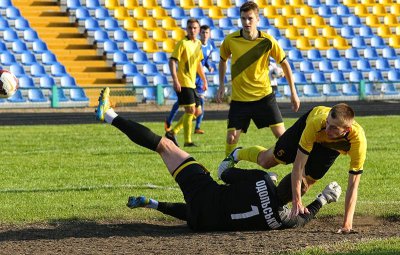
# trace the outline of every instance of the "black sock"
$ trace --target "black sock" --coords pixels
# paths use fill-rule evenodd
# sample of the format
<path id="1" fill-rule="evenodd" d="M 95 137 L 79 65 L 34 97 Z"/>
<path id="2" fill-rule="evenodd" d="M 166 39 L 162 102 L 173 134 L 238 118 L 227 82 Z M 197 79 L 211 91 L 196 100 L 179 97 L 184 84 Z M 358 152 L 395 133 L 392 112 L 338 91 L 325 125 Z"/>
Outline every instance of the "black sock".
<path id="1" fill-rule="evenodd" d="M 187 207 L 185 203 L 175 203 L 163 202 L 159 202 L 157 210 L 163 213 L 179 219 L 182 220 L 186 221 L 187 219 Z"/>
<path id="2" fill-rule="evenodd" d="M 116 127 L 128 136 L 130 140 L 139 145 L 149 149 L 155 151 L 162 137 L 154 133 L 146 127 L 136 122 L 129 120 L 125 119 L 121 116 L 117 116 L 112 122 L 111 124 Z"/>

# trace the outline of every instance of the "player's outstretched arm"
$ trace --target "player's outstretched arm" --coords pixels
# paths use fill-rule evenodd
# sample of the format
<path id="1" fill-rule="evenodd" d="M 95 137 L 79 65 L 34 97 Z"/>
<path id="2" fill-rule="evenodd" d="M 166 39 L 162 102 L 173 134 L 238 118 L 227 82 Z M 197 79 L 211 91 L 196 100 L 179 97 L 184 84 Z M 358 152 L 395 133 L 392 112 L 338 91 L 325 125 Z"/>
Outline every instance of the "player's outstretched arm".
<path id="1" fill-rule="evenodd" d="M 302 205 L 301 192 L 302 181 L 302 177 L 305 165 L 308 159 L 308 155 L 305 154 L 299 150 L 298 149 L 296 156 L 293 166 L 291 178 L 292 186 L 292 208 L 291 212 L 290 217 L 294 217 L 298 215 L 299 214 L 309 213 L 308 209 Z"/>
<path id="2" fill-rule="evenodd" d="M 300 106 L 300 101 L 298 97 L 294 82 L 292 71 L 288 61 L 285 59 L 281 64 L 282 69 L 291 91 L 291 97 L 292 109 L 295 113 L 296 112 L 299 110 Z"/>
<path id="3" fill-rule="evenodd" d="M 218 70 L 219 74 L 219 88 L 217 94 L 217 98 L 216 96 L 217 103 L 222 103 L 224 98 L 225 90 L 225 83 L 224 78 L 226 73 L 227 65 L 227 61 L 225 61 L 222 59 L 220 59 Z"/>
<path id="4" fill-rule="evenodd" d="M 356 175 L 352 174 L 349 174 L 347 192 L 346 190 L 345 207 L 343 226 L 338 231 L 338 233 L 342 233 L 344 234 L 349 233 L 352 231 L 353 227 L 353 221 L 356 204 L 358 195 L 358 188 L 360 181 L 361 176 L 360 174 Z"/>

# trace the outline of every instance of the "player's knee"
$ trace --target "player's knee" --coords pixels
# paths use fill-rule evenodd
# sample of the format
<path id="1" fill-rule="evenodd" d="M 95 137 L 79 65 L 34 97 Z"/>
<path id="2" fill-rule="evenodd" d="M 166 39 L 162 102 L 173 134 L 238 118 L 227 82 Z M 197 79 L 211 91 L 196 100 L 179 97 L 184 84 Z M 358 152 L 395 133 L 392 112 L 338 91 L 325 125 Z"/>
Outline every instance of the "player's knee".
<path id="1" fill-rule="evenodd" d="M 273 156 L 273 152 L 270 148 L 269 150 L 264 151 L 260 153 L 257 159 L 259 165 L 266 169 L 272 168 L 273 167 L 277 165 L 278 163 L 275 159 L 274 154 Z"/>

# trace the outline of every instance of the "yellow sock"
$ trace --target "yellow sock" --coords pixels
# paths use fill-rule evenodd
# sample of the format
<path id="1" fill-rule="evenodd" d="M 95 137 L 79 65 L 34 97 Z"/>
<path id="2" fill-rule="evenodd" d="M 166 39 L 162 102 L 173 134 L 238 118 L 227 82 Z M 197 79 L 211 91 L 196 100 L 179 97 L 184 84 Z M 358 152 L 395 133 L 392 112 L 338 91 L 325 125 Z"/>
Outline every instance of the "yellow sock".
<path id="1" fill-rule="evenodd" d="M 183 114 L 176 124 L 171 130 L 174 134 L 178 134 L 179 132 L 183 127 L 184 116 Z"/>
<path id="2" fill-rule="evenodd" d="M 259 146 L 252 146 L 254 147 L 250 147 L 239 150 L 237 154 L 237 159 L 239 160 L 243 160 L 252 162 L 257 163 L 258 155 L 262 152 L 267 150 L 266 148 Z"/>
<path id="3" fill-rule="evenodd" d="M 184 135 L 184 139 L 185 143 L 190 143 L 192 142 L 191 138 L 192 130 L 192 122 L 194 115 L 195 114 L 184 113 L 183 118 Z"/>
<path id="4" fill-rule="evenodd" d="M 237 143 L 233 144 L 230 144 L 226 143 L 225 150 L 225 156 L 227 156 L 237 147 Z"/>

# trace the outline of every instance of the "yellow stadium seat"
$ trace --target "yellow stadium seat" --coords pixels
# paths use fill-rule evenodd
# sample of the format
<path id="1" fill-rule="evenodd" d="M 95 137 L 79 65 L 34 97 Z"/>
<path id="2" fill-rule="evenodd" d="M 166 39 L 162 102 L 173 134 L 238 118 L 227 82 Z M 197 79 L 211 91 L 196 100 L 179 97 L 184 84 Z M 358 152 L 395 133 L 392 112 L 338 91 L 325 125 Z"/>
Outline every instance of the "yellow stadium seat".
<path id="1" fill-rule="evenodd" d="M 400 3 L 396 4 L 392 4 L 390 7 L 390 13 L 398 16 L 400 15 Z"/>
<path id="2" fill-rule="evenodd" d="M 322 50 L 326 50 L 330 48 L 331 48 L 329 44 L 329 42 L 327 38 L 321 37 L 319 37 L 315 39 L 314 43 L 316 48 Z"/>
<path id="3" fill-rule="evenodd" d="M 281 28 L 285 28 L 289 26 L 289 22 L 287 21 L 286 17 L 282 16 L 279 16 L 274 18 L 274 23 L 275 27 Z"/>
<path id="4" fill-rule="evenodd" d="M 225 17 L 221 8 L 217 6 L 212 6 L 214 7 L 209 8 L 209 11 L 208 16 L 213 19 L 219 19 Z"/>
<path id="5" fill-rule="evenodd" d="M 292 6 L 288 5 L 283 7 L 282 8 L 282 15 L 288 17 L 293 17 L 297 16 L 296 11 L 296 9 Z"/>
<path id="6" fill-rule="evenodd" d="M 300 15 L 304 17 L 311 17 L 315 15 L 314 12 L 313 8 L 311 6 L 305 5 L 300 7 Z"/>
<path id="7" fill-rule="evenodd" d="M 355 15 L 362 17 L 364 17 L 369 15 L 368 10 L 366 6 L 367 5 L 363 5 L 359 4 L 354 7 L 354 11 Z"/>
<path id="8" fill-rule="evenodd" d="M 387 14 L 386 16 L 385 14 L 384 20 L 384 24 L 387 25 L 392 26 L 396 26 L 398 23 L 398 16 L 393 14 Z"/>
<path id="9" fill-rule="evenodd" d="M 382 4 L 392 4 L 395 3 L 391 0 L 379 0 L 379 3 Z"/>
<path id="10" fill-rule="evenodd" d="M 308 50 L 312 48 L 308 38 L 304 37 L 299 37 L 296 41 L 296 48 L 300 49 L 301 50 Z"/>
<path id="11" fill-rule="evenodd" d="M 143 29 L 139 28 L 140 29 L 135 29 L 133 32 L 133 40 L 140 42 L 142 42 L 147 39 L 149 39 L 147 31 Z"/>
<path id="12" fill-rule="evenodd" d="M 152 9 L 158 6 L 157 0 L 141 0 L 144 2 L 142 3 L 144 8 L 148 9 Z"/>
<path id="13" fill-rule="evenodd" d="M 396 35 L 391 35 L 393 36 L 389 37 L 389 45 L 392 47 L 396 48 L 400 48 L 400 36 Z"/>
<path id="14" fill-rule="evenodd" d="M 372 27 L 376 27 L 380 25 L 379 17 L 374 15 L 370 15 L 366 16 L 366 17 L 365 21 L 367 25 Z"/>
<path id="15" fill-rule="evenodd" d="M 351 6 L 355 6 L 359 4 L 357 1 L 358 0 L 344 0 L 343 3 L 344 5 Z"/>
<path id="16" fill-rule="evenodd" d="M 364 5 L 370 5 L 375 4 L 375 0 L 361 0 L 361 4 Z"/>
<path id="17" fill-rule="evenodd" d="M 300 7 L 305 5 L 303 0 L 290 0 L 289 3 L 290 6 L 296 7 Z"/>
<path id="18" fill-rule="evenodd" d="M 383 16 L 387 14 L 385 5 L 379 4 L 375 4 L 372 8 L 372 14 L 379 16 Z"/>
<path id="19" fill-rule="evenodd" d="M 228 8 L 232 7 L 232 5 L 231 0 L 217 0 L 217 6 L 223 8 Z"/>
<path id="20" fill-rule="evenodd" d="M 195 4 L 194 0 L 180 0 L 180 7 L 181 7 L 185 9 L 189 9 L 197 7 L 195 5 Z"/>
<path id="21" fill-rule="evenodd" d="M 276 6 L 268 6 L 264 8 L 264 16 L 268 18 L 274 18 L 278 16 L 279 16 L 277 11 L 275 7 Z"/>
<path id="22" fill-rule="evenodd" d="M 172 39 L 170 38 L 168 39 L 164 41 L 163 41 L 162 45 L 163 49 L 162 50 L 168 53 L 169 53 L 173 52 L 176 42 Z"/>
<path id="23" fill-rule="evenodd" d="M 308 38 L 315 38 L 319 37 L 318 31 L 317 31 L 316 27 L 311 26 L 307 26 L 309 27 L 304 28 L 304 36 Z"/>
<path id="24" fill-rule="evenodd" d="M 199 0 L 199 7 L 203 9 L 205 8 L 207 9 L 213 6 L 213 1 L 211 0 Z"/>
<path id="25" fill-rule="evenodd" d="M 316 15 L 311 17 L 311 25 L 318 28 L 322 28 L 322 27 L 326 26 L 326 24 L 324 18 L 320 16 L 319 16 Z"/>
<path id="26" fill-rule="evenodd" d="M 143 41 L 143 50 L 146 52 L 151 53 L 158 52 L 159 50 L 159 46 L 158 48 L 157 42 L 152 39 L 147 39 Z"/>
<path id="27" fill-rule="evenodd" d="M 186 34 L 185 30 L 184 30 L 180 28 L 175 28 L 177 29 L 172 30 L 172 39 L 176 41 L 179 41 L 183 39 L 186 35 Z"/>
<path id="28" fill-rule="evenodd" d="M 293 21 L 293 26 L 300 28 L 305 28 L 309 26 L 306 21 L 305 17 L 298 15 L 299 16 L 295 16 L 292 21 Z"/>
<path id="29" fill-rule="evenodd" d="M 167 30 L 171 30 L 176 28 L 177 26 L 176 20 L 170 17 L 165 17 L 167 18 L 162 19 L 162 28 L 163 28 Z"/>
<path id="30" fill-rule="evenodd" d="M 138 27 L 139 29 L 138 23 L 136 19 L 132 17 L 128 17 L 130 18 L 125 19 L 123 24 L 124 28 L 125 29 L 129 31 L 132 31 L 137 29 Z"/>
<path id="31" fill-rule="evenodd" d="M 269 6 L 268 1 L 266 0 L 256 0 L 253 2 L 256 2 L 259 8 L 264 8 Z"/>
<path id="32" fill-rule="evenodd" d="M 328 26 L 322 28 L 322 36 L 328 38 L 333 38 L 337 36 L 337 33 L 335 28 Z"/>
<path id="33" fill-rule="evenodd" d="M 300 35 L 298 31 L 297 27 L 293 26 L 289 26 L 291 27 L 286 28 L 285 33 L 285 37 L 287 37 L 289 39 L 297 39 Z"/>
<path id="34" fill-rule="evenodd" d="M 286 5 L 286 1 L 284 0 L 272 0 L 271 3 L 271 5 L 277 7 L 281 7 Z"/>
<path id="35" fill-rule="evenodd" d="M 133 10 L 134 8 L 139 7 L 139 5 L 138 0 L 124 0 L 124 7 L 130 9 L 128 10 Z"/>
<path id="36" fill-rule="evenodd" d="M 142 20 L 148 17 L 147 9 L 143 7 L 136 7 L 133 11 L 133 17 L 137 19 Z"/>
<path id="37" fill-rule="evenodd" d="M 350 47 L 346 39 L 342 37 L 336 37 L 334 38 L 333 39 L 333 47 L 340 50 L 344 50 L 350 48 Z"/>
<path id="38" fill-rule="evenodd" d="M 164 40 L 168 39 L 168 37 L 167 33 L 164 29 L 160 28 L 156 28 L 158 29 L 153 30 L 152 35 L 152 37 L 155 41 L 160 42 L 164 41 Z"/>
<path id="39" fill-rule="evenodd" d="M 152 13 L 152 17 L 156 19 L 164 19 L 162 18 L 168 17 L 168 13 L 167 13 L 166 9 L 163 8 L 159 6 L 155 8 L 153 8 Z"/>
<path id="40" fill-rule="evenodd" d="M 148 17 L 143 19 L 142 25 L 145 30 L 156 30 L 158 27 L 156 19 L 155 19 L 151 17 Z"/>
<path id="41" fill-rule="evenodd" d="M 119 20 L 123 20 L 130 17 L 129 12 L 128 14 L 128 9 L 122 6 L 121 6 L 114 8 L 114 18 L 118 19 Z"/>
<path id="42" fill-rule="evenodd" d="M 107 9 L 111 9 L 112 10 L 120 6 L 119 4 L 119 0 L 105 0 L 105 6 Z"/>
<path id="43" fill-rule="evenodd" d="M 400 25 L 397 26 L 395 31 L 396 35 L 400 35 Z"/>
<path id="44" fill-rule="evenodd" d="M 387 25 L 381 24 L 383 25 L 378 26 L 377 29 L 377 34 L 378 36 L 386 38 L 392 36 L 391 28 Z"/>

